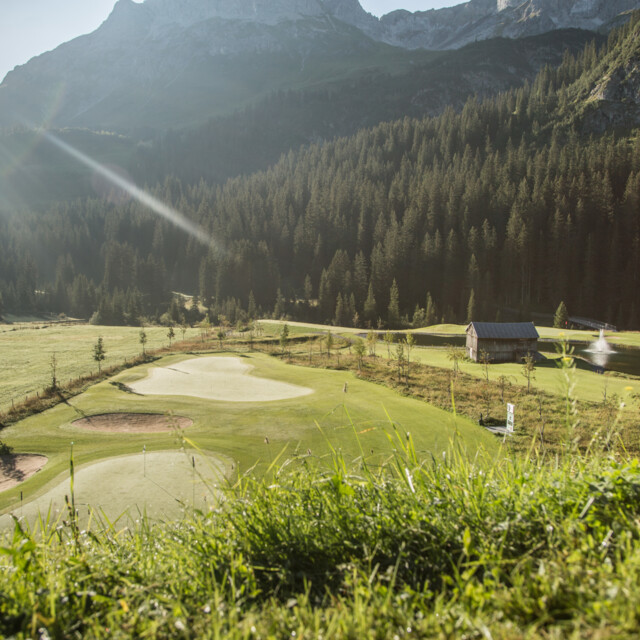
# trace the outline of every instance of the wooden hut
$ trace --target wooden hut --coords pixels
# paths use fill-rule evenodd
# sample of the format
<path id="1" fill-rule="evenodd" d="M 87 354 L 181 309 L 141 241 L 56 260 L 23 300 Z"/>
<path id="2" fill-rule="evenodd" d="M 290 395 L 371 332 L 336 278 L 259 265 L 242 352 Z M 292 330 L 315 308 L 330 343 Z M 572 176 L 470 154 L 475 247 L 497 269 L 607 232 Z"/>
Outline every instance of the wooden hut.
<path id="1" fill-rule="evenodd" d="M 529 353 L 537 353 L 537 342 L 539 335 L 533 323 L 491 323 L 473 322 L 466 328 L 466 348 L 468 357 L 477 362 L 482 359 L 482 353 L 485 352 L 490 362 L 518 362 Z"/>

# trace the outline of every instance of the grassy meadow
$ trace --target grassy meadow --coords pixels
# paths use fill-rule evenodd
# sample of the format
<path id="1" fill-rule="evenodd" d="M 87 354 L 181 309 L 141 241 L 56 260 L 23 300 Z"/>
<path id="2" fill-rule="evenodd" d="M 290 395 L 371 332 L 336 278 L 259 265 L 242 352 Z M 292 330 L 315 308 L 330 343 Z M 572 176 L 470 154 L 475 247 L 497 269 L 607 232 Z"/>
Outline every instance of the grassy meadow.
<path id="1" fill-rule="evenodd" d="M 126 358 L 130 360 L 141 353 L 140 328 L 97 326 L 85 324 L 62 325 L 42 322 L 21 323 L 0 326 L 0 413 L 7 410 L 11 405 L 12 400 L 19 401 L 51 385 L 51 358 L 55 353 L 57 364 L 57 378 L 63 386 L 68 381 L 97 371 L 97 364 L 93 359 L 93 348 L 99 337 L 103 338 L 106 358 L 102 363 L 103 368 L 122 363 Z M 147 340 L 146 349 L 153 350 L 168 346 L 167 327 L 146 327 Z M 188 329 L 185 338 L 197 336 L 198 329 Z M 178 339 L 183 338 L 180 329 L 176 327 L 175 332 Z"/>

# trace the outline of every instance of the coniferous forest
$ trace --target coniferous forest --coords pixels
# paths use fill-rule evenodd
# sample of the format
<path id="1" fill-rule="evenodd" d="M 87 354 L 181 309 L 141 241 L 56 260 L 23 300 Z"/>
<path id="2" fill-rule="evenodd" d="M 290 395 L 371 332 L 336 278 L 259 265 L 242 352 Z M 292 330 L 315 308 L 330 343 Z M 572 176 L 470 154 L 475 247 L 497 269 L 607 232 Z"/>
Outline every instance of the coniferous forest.
<path id="1" fill-rule="evenodd" d="M 215 249 L 202 244 L 146 210 L 141 204 L 121 197 L 73 201 L 42 212 L 17 211 L 0 221 L 0 314 L 51 311 L 113 324 L 138 323 L 142 316 L 178 322 L 184 312 L 171 292 L 195 293 L 213 315 L 223 314 L 232 321 L 259 313 L 357 326 L 421 326 L 441 321 L 492 320 L 508 314 L 551 313 L 564 300 L 571 314 L 589 316 L 624 327 L 637 328 L 640 311 L 635 300 L 640 287 L 640 131 L 597 126 L 590 94 L 607 70 L 639 53 L 640 18 L 615 31 L 601 49 L 590 43 L 578 57 L 567 54 L 559 68 L 544 68 L 534 82 L 486 100 L 470 99 L 460 112 L 448 108 L 441 116 L 384 123 L 351 136 L 289 152 L 268 170 L 217 184 L 203 181 L 191 185 L 171 176 L 148 191 L 202 227 L 214 239 Z"/>

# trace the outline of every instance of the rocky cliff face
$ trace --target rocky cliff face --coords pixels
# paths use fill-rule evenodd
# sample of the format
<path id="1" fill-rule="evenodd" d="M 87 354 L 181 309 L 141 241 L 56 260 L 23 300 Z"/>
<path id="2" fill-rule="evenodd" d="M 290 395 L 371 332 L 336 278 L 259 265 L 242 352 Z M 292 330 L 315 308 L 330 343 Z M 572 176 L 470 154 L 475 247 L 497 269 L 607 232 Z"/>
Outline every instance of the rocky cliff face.
<path id="1" fill-rule="evenodd" d="M 236 108 L 262 94 L 286 86 L 299 85 L 313 55 L 331 59 L 339 74 L 354 56 L 377 56 L 387 44 L 406 49 L 456 49 L 468 43 L 497 36 L 516 38 L 567 27 L 597 29 L 620 17 L 621 12 L 640 7 L 640 0 L 473 0 L 450 8 L 421 12 L 394 11 L 379 20 L 364 11 L 358 0 L 146 0 L 142 3 L 118 0 L 109 18 L 94 33 L 81 37 L 37 58 L 9 73 L 0 87 L 0 128 L 22 122 L 60 126 L 106 126 L 126 120 L 126 111 L 137 111 L 137 121 L 152 120 L 182 124 L 202 105 L 203 117 Z M 197 106 L 188 113 L 179 106 L 188 100 Z M 156 112 L 165 103 L 168 115 L 163 121 Z"/>
<path id="2" fill-rule="evenodd" d="M 409 48 L 448 49 L 459 48 L 471 42 L 496 37 L 516 38 L 534 35 L 561 28 L 577 28 L 589 30 L 598 30 L 613 22 L 621 13 L 640 8 L 638 0 L 472 0 L 450 8 L 420 12 L 395 11 L 381 18 L 382 39 L 388 43 Z"/>

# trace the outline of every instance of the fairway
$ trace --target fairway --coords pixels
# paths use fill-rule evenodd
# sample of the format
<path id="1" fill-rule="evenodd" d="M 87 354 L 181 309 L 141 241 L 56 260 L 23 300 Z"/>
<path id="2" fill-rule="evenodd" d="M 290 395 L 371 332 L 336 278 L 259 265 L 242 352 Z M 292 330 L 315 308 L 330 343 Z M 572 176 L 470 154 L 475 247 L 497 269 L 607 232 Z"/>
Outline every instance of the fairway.
<path id="1" fill-rule="evenodd" d="M 110 459 L 89 465 L 76 471 L 74 485 L 75 505 L 83 525 L 87 522 L 91 508 L 100 514 L 104 514 L 111 522 L 123 515 L 134 519 L 145 513 L 152 520 L 169 520 L 179 518 L 185 510 L 194 507 L 205 511 L 215 505 L 219 498 L 219 488 L 225 477 L 225 463 L 221 458 L 179 452 L 158 452 Z M 50 508 L 52 517 L 56 519 L 62 514 L 67 518 L 65 497 L 70 495 L 70 479 L 66 479 L 39 498 L 22 507 L 14 508 L 11 513 L 33 522 L 39 515 L 46 516 Z M 12 522 L 10 515 L 0 516 L 0 529 L 10 526 Z"/>
<path id="2" fill-rule="evenodd" d="M 140 471 L 140 459 L 135 457 L 145 451 L 148 459 L 153 452 L 172 452 L 191 445 L 227 461 L 226 472 L 234 477 L 252 468 L 261 474 L 273 461 L 301 457 L 322 465 L 331 465 L 330 448 L 341 451 L 349 462 L 363 455 L 372 466 L 385 462 L 406 444 L 409 433 L 419 452 L 437 454 L 446 450 L 455 439 L 472 454 L 479 449 L 498 452 L 499 441 L 471 421 L 435 408 L 421 401 L 405 397 L 391 389 L 358 379 L 352 372 L 323 370 L 290 365 L 264 354 L 254 353 L 240 357 L 235 354 L 208 355 L 197 358 L 174 355 L 124 371 L 111 379 L 95 385 L 86 392 L 41 414 L 33 416 L 3 431 L 3 442 L 16 453 L 36 453 L 48 456 L 49 462 L 40 472 L 17 487 L 0 493 L 0 510 L 15 509 L 23 491 L 24 503 L 37 497 L 40 508 L 53 494 L 59 498 L 61 487 L 68 487 L 68 472 L 71 447 L 77 469 L 104 460 L 93 482 L 96 492 L 80 500 L 89 504 L 96 497 L 102 507 L 113 499 L 118 508 L 126 503 L 140 505 L 149 483 L 130 490 L 123 486 Z M 307 395 L 278 400 L 259 401 L 215 400 L 179 395 L 140 395 L 131 388 L 149 377 L 154 370 L 180 367 L 193 360 L 207 368 L 216 360 L 226 367 L 230 360 L 238 360 L 251 369 L 251 375 L 242 377 L 270 381 L 314 391 Z M 150 413 L 189 418 L 194 423 L 185 431 L 150 433 L 89 431 L 77 425 L 78 418 L 112 413 Z M 114 459 L 130 460 L 132 473 L 121 469 L 106 473 Z"/>

